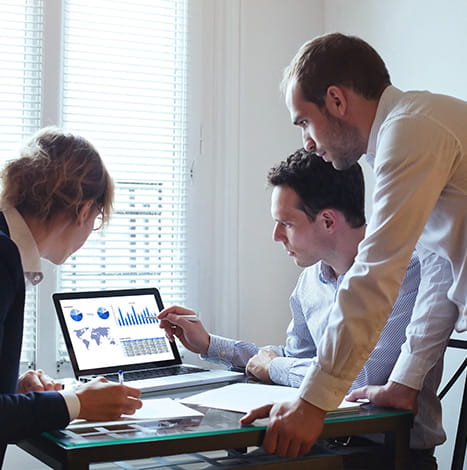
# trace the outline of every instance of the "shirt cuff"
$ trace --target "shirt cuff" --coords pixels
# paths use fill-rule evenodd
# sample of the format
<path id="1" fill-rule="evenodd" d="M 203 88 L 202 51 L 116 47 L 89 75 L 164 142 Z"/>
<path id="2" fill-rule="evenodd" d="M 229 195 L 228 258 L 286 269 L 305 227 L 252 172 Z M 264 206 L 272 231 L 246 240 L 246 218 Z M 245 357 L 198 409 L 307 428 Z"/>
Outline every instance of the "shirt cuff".
<path id="1" fill-rule="evenodd" d="M 331 411 L 337 409 L 345 396 L 351 385 L 351 381 L 329 375 L 319 368 L 316 360 L 313 361 L 299 389 L 299 394 L 301 398 L 319 408 L 326 411 Z"/>
<path id="2" fill-rule="evenodd" d="M 226 363 L 230 363 L 232 359 L 234 352 L 234 346 L 235 342 L 233 340 L 214 335 L 210 335 L 210 342 L 207 353 L 206 355 L 199 355 L 204 359 L 215 360 L 219 360 Z"/>
<path id="3" fill-rule="evenodd" d="M 75 419 L 79 416 L 80 410 L 80 402 L 78 397 L 75 392 L 68 390 L 69 391 L 63 390 L 58 391 L 63 397 L 65 401 L 68 410 L 70 421 Z"/>
<path id="4" fill-rule="evenodd" d="M 417 390 L 421 390 L 425 377 L 431 366 L 431 362 L 423 359 L 409 352 L 403 347 L 398 359 L 394 367 L 388 380 L 390 381 L 399 383 Z"/>

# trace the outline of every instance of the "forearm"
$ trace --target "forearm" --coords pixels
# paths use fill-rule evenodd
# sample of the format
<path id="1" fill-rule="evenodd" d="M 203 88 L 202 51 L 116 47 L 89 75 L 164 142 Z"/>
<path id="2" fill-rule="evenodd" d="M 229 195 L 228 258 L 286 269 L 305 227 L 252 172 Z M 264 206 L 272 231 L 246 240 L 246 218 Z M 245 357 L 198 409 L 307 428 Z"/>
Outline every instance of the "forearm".
<path id="1" fill-rule="evenodd" d="M 33 392 L 26 394 L 7 394 L 0 395 L 0 441 L 7 442 L 15 442 L 45 431 L 64 428 L 69 424 L 69 417 L 66 405 L 62 395 L 58 392 Z"/>
<path id="2" fill-rule="evenodd" d="M 276 384 L 299 388 L 306 374 L 311 362 L 311 359 L 305 358 L 283 357 L 279 357 L 272 360 L 269 367 L 269 375 L 272 381 Z"/>
<path id="3" fill-rule="evenodd" d="M 252 343 L 239 341 L 214 335 L 210 335 L 210 344 L 206 355 L 201 355 L 202 358 L 212 362 L 219 363 L 228 367 L 239 368 L 245 368 L 246 365 L 249 359 L 257 353 L 259 349 L 256 345 Z"/>

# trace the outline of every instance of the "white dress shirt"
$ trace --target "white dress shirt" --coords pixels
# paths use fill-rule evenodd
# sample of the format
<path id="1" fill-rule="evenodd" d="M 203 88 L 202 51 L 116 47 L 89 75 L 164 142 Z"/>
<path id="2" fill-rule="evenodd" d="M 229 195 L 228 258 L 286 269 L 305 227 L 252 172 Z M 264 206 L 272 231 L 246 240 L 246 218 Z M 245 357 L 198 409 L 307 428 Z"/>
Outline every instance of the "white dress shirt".
<path id="1" fill-rule="evenodd" d="M 424 92 L 403 92 L 389 85 L 381 97 L 371 131 L 367 152 L 367 156 L 375 174 L 374 209 L 354 264 L 342 283 L 327 331 L 319 345 L 317 359 L 312 363 L 301 388 L 301 397 L 324 410 L 334 409 L 341 400 L 374 346 L 394 302 L 411 253 L 418 241 L 422 279 L 412 321 L 408 329 L 408 338 L 391 379 L 419 390 L 426 375 L 443 354 L 448 338 L 455 325 L 459 332 L 467 330 L 467 125 L 467 103 L 453 98 Z"/>

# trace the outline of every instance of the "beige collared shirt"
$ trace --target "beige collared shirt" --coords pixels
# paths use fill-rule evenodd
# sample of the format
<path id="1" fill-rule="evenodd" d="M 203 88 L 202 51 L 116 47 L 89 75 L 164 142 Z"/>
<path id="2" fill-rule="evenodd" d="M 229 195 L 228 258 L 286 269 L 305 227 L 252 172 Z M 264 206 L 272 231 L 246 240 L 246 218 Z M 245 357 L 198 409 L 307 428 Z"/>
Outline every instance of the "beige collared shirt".
<path id="1" fill-rule="evenodd" d="M 35 286 L 43 280 L 43 276 L 40 256 L 37 245 L 28 226 L 18 211 L 14 208 L 8 208 L 3 210 L 4 215 L 10 232 L 10 237 L 16 244 L 20 253 L 26 284 Z"/>
<path id="2" fill-rule="evenodd" d="M 10 233 L 10 237 L 16 244 L 20 253 L 21 260 L 25 278 L 26 287 L 30 286 L 34 286 L 40 283 L 44 277 L 42 270 L 40 253 L 34 238 L 28 226 L 22 216 L 15 208 L 7 208 L 2 211 L 7 223 Z M 68 390 L 66 391 L 60 391 L 65 400 L 71 420 L 75 419 L 79 415 L 80 409 L 80 404 L 79 399 L 74 392 Z"/>

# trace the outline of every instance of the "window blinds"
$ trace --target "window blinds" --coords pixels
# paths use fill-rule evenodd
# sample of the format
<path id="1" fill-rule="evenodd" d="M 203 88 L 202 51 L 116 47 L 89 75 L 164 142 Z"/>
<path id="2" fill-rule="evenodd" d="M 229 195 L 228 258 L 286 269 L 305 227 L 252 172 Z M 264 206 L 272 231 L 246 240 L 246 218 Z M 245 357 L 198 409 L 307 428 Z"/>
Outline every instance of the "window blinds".
<path id="1" fill-rule="evenodd" d="M 41 107 L 41 90 L 43 6 L 40 0 L 15 0 L 7 1 L 3 0 L 0 4 L 0 62 L 1 66 L 0 81 L 0 166 L 3 167 L 6 161 L 17 157 L 21 143 L 40 127 Z M 27 291 L 24 327 L 24 333 L 22 352 L 22 362 L 27 366 L 33 366 L 35 361 L 36 333 L 36 288 Z"/>
<path id="2" fill-rule="evenodd" d="M 120 288 L 151 285 L 159 287 L 167 304 L 185 302 L 186 284 L 187 126 L 187 79 L 189 71 L 188 40 L 188 0 L 98 0 L 67 0 L 48 4 L 49 10 L 60 9 L 47 21 L 64 22 L 51 25 L 63 33 L 63 40 L 55 44 L 62 62 L 58 65 L 62 86 L 50 88 L 56 81 L 43 66 L 44 5 L 42 0 L 3 0 L 0 4 L 0 59 L 2 66 L 0 77 L 0 163 L 18 155 L 19 144 L 46 123 L 40 119 L 44 108 L 41 100 L 44 90 L 58 109 L 57 124 L 86 137 L 97 147 L 115 181 L 116 187 L 115 213 L 106 231 L 93 233 L 83 248 L 57 271 L 56 290 Z M 36 313 L 37 296 L 34 289 L 28 296 L 22 361 L 33 366 L 36 341 Z M 64 357 L 63 343 L 58 358 Z"/>
<path id="3" fill-rule="evenodd" d="M 187 0 L 141 0 L 128 2 L 111 0 L 90 1 L 66 0 L 64 4 L 63 99 L 63 126 L 88 138 L 97 147 L 116 183 L 114 215 L 105 231 L 93 233 L 86 244 L 60 269 L 59 290 L 126 288 L 137 286 L 157 286 L 167 304 L 185 302 L 186 199 L 187 159 L 187 79 L 188 67 L 187 44 Z"/>

